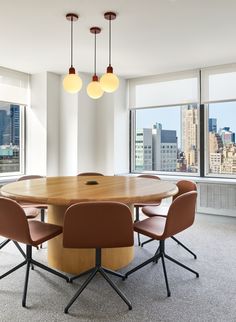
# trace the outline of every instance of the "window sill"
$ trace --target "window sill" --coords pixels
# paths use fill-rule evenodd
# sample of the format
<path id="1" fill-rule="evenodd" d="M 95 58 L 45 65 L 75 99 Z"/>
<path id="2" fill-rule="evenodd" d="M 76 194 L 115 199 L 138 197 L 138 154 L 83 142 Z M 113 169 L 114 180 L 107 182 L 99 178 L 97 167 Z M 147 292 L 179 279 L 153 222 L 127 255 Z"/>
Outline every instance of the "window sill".
<path id="1" fill-rule="evenodd" d="M 213 178 L 207 177 L 189 176 L 183 175 L 185 176 L 169 175 L 164 175 L 156 174 L 157 176 L 164 180 L 170 181 L 187 180 L 191 180 L 197 183 L 210 183 L 215 184 L 213 183 L 226 184 L 231 184 L 235 185 L 236 184 L 236 180 L 235 178 L 231 179 L 227 178 Z M 146 173 L 130 173 L 118 174 L 120 175 L 124 175 L 137 176 L 141 174 L 149 174 L 149 173 L 144 172 Z M 150 173 L 150 174 L 155 175 L 155 174 L 156 173 Z"/>

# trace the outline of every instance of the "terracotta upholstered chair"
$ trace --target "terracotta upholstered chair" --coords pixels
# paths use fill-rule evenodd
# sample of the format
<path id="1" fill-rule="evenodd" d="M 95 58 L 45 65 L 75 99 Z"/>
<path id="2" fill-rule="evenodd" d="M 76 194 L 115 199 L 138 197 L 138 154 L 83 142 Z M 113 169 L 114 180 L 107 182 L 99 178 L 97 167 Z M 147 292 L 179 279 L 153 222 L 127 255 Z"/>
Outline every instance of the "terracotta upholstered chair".
<path id="1" fill-rule="evenodd" d="M 96 172 L 82 172 L 84 173 L 79 173 L 78 176 L 105 176 L 103 174 Z"/>
<path id="2" fill-rule="evenodd" d="M 45 204 L 40 204 L 36 203 L 32 204 L 33 203 L 22 203 L 24 202 L 20 203 L 24 209 L 27 209 L 28 207 L 35 208 L 40 210 L 41 220 L 43 223 L 45 220 L 45 211 L 47 210 L 48 206 Z M 43 176 L 37 175 L 26 175 L 21 177 L 16 181 L 19 181 L 33 179 L 37 179 L 44 178 Z"/>
<path id="3" fill-rule="evenodd" d="M 124 301 L 131 310 L 132 308 L 131 303 L 121 291 L 114 283 L 107 274 L 111 274 L 125 279 L 125 276 L 117 272 L 102 267 L 101 256 L 102 248 L 128 247 L 133 245 L 133 229 L 132 216 L 129 208 L 123 204 L 115 202 L 82 202 L 69 207 L 65 213 L 63 231 L 63 247 L 68 248 L 95 248 L 95 266 L 87 271 L 77 276 L 71 278 L 70 281 L 71 281 L 90 272 L 89 276 L 72 298 L 64 310 L 67 314 L 69 309 L 74 302 L 94 277 L 99 272 Z"/>
<path id="4" fill-rule="evenodd" d="M 26 244 L 26 256 L 25 260 L 16 266 L 0 276 L 0 279 L 4 278 L 26 264 L 26 270 L 25 279 L 22 302 L 22 306 L 25 307 L 26 305 L 26 300 L 30 267 L 32 265 L 37 266 L 49 272 L 69 281 L 68 277 L 32 259 L 32 246 L 37 246 L 42 243 L 51 239 L 62 233 L 62 227 L 55 225 L 41 222 L 36 220 L 29 221 L 28 222 L 23 209 L 17 202 L 7 198 L 0 197 L 0 235 L 7 238 L 11 240 Z"/>
<path id="5" fill-rule="evenodd" d="M 139 216 L 140 208 L 141 208 L 147 205 L 156 206 L 160 205 L 161 201 L 162 200 L 158 200 L 155 202 L 149 203 L 147 203 L 143 204 L 145 203 L 134 204 L 135 212 L 135 222 L 138 221 L 139 221 Z M 146 174 L 141 174 L 143 175 L 139 175 L 138 177 L 143 178 L 147 178 L 160 180 L 160 178 L 158 176 Z M 140 236 L 138 233 L 138 244 L 140 247 L 141 243 L 140 240 Z"/>
<path id="6" fill-rule="evenodd" d="M 134 223 L 134 231 L 145 235 L 152 238 L 152 239 L 160 241 L 160 247 L 159 252 L 141 264 L 127 272 L 125 275 L 127 277 L 139 269 L 154 261 L 156 261 L 161 257 L 162 262 L 166 285 L 167 291 L 167 296 L 171 295 L 168 282 L 166 269 L 165 264 L 165 258 L 193 273 L 199 278 L 199 274 L 195 271 L 174 259 L 165 253 L 165 240 L 170 237 L 186 229 L 192 225 L 194 221 L 195 215 L 195 208 L 196 204 L 197 192 L 196 191 L 192 191 L 183 194 L 178 197 L 174 200 L 169 208 L 168 213 L 166 217 L 158 216 L 154 216 L 138 222 Z"/>
<path id="7" fill-rule="evenodd" d="M 45 210 L 47 209 L 47 205 L 43 204 L 39 204 L 27 203 L 20 202 L 21 205 L 24 210 L 25 214 L 27 219 L 32 219 L 36 218 L 40 213 L 41 215 L 41 221 L 45 222 Z M 30 179 L 34 179 L 43 178 L 42 176 L 38 175 L 26 175 L 17 179 L 17 181 L 20 181 Z M 16 241 L 13 241 L 15 245 L 24 257 L 26 257 L 26 255 L 20 246 Z M 7 239 L 0 243 L 0 249 L 2 248 L 10 242 L 10 239 Z"/>
<path id="8" fill-rule="evenodd" d="M 146 206 L 142 208 L 142 212 L 147 216 L 149 217 L 158 216 L 162 216 L 166 217 L 167 216 L 169 207 L 160 205 L 161 206 Z M 181 180 L 177 182 L 178 192 L 174 197 L 173 195 L 173 200 L 177 199 L 176 198 L 184 193 L 192 191 L 197 191 L 197 188 L 195 183 L 191 181 L 187 180 Z M 182 243 L 176 238 L 176 237 L 172 236 L 170 237 L 177 242 L 177 243 L 194 256 L 195 260 L 198 256 L 194 253 Z M 141 246 L 153 240 L 154 239 L 148 239 L 148 240 L 142 243 Z"/>

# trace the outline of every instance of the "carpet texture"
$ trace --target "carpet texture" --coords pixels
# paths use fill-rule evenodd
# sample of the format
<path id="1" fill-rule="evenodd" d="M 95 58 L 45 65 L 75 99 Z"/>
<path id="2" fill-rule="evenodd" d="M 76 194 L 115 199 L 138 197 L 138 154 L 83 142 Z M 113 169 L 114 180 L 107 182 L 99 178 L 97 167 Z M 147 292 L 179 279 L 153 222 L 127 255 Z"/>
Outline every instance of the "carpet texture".
<path id="1" fill-rule="evenodd" d="M 190 322 L 236 322 L 236 219 L 216 216 L 197 215 L 194 225 L 189 229 L 177 236 L 181 241 L 190 247 L 197 254 L 198 259 L 194 260 L 192 256 L 172 240 L 166 241 L 166 253 L 200 273 L 200 278 L 170 262 L 166 260 L 166 265 L 170 288 L 172 294 L 170 298 L 166 298 L 166 290 L 163 272 L 161 263 L 155 264 L 150 264 L 131 275 L 124 281 L 115 277 L 111 278 L 132 302 L 133 310 L 129 311 L 126 305 L 101 276 L 97 275 L 72 306 L 68 315 L 63 313 L 64 308 L 86 277 L 76 280 L 72 285 L 59 278 L 37 268 L 30 273 L 27 301 L 27 308 L 22 308 L 21 303 L 24 279 L 25 267 L 22 268 L 0 281 L 0 322 L 11 321 L 18 322 L 35 321 L 99 321 L 104 322 L 119 321 Z M 22 261 L 22 257 L 12 242 L 0 250 L 0 274 Z M 158 246 L 157 242 L 152 242 L 141 248 L 135 245 L 135 259 L 129 266 L 121 270 L 123 273 L 152 256 Z M 37 260 L 46 263 L 47 250 L 45 244 L 43 249 L 33 251 L 33 257 Z M 137 245 L 137 239 L 135 235 L 135 242 Z M 145 237 L 141 236 L 144 242 Z"/>

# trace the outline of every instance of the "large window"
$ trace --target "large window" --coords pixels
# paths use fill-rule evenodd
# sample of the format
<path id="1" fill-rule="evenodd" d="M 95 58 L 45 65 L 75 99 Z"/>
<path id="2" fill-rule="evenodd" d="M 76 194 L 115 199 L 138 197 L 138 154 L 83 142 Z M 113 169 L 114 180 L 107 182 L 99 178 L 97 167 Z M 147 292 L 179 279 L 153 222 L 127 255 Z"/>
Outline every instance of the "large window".
<path id="1" fill-rule="evenodd" d="M 186 72 L 133 79 L 129 81 L 129 107 L 131 111 L 131 170 L 135 172 L 152 171 L 165 174 L 178 174 L 218 177 L 236 178 L 236 142 L 235 138 L 236 128 L 236 64 L 202 69 L 197 75 L 195 70 Z"/>
<path id="2" fill-rule="evenodd" d="M 6 176 L 24 173 L 24 111 L 25 107 L 28 103 L 29 95 L 29 75 L 24 73 L 0 67 L 0 176 Z"/>
<path id="3" fill-rule="evenodd" d="M 199 152 L 198 144 L 199 140 L 198 129 L 198 107 L 196 104 L 171 107 L 144 109 L 138 109 L 132 112 L 135 120 L 135 125 L 134 136 L 135 140 L 134 145 L 134 154 L 135 154 L 133 170 L 138 172 L 143 171 L 181 172 L 194 174 L 198 173 L 198 150 Z"/>
<path id="4" fill-rule="evenodd" d="M 22 172 L 23 162 L 23 136 L 22 134 L 23 106 L 8 103 L 0 102 L 0 175 L 4 175 L 14 173 L 18 173 Z"/>

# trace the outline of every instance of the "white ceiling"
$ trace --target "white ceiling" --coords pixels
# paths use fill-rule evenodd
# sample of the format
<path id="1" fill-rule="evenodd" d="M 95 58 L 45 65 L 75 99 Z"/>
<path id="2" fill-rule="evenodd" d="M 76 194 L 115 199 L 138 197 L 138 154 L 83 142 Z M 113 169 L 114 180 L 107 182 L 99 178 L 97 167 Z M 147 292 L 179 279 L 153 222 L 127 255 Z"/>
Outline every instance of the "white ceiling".
<path id="1" fill-rule="evenodd" d="M 104 0 L 1 0 L 0 5 L 0 65 L 6 67 L 26 72 L 33 73 L 48 71 L 64 74 L 69 69 L 70 24 L 65 18 L 66 13 L 71 12 L 79 14 L 80 18 L 74 25 L 74 65 L 77 70 L 87 72 L 93 72 L 93 49 L 94 39 L 88 28 L 98 26 L 102 28 L 101 34 L 97 36 L 97 70 L 101 73 L 105 70 L 108 60 L 108 21 L 103 18 L 104 11 L 113 11 L 117 12 L 117 19 L 112 22 L 112 64 L 114 68 L 114 72 L 125 77 L 131 77 L 161 73 L 228 63 L 236 62 L 236 0 Z"/>

